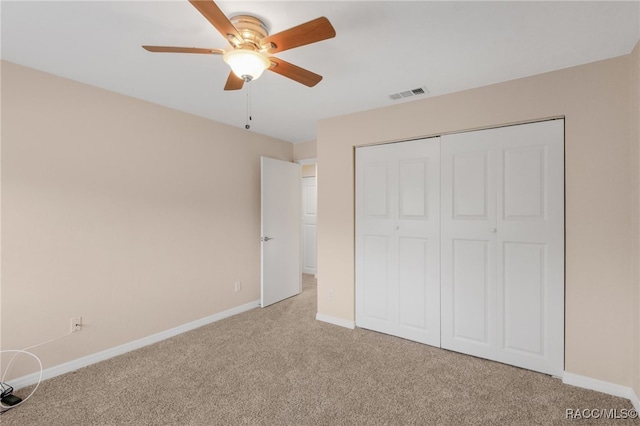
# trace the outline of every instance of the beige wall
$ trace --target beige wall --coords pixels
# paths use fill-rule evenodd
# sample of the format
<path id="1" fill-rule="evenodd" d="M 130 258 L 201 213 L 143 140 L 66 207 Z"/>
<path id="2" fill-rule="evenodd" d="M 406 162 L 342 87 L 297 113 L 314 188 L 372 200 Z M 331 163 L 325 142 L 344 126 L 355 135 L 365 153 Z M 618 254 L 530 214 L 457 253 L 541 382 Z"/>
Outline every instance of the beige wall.
<path id="1" fill-rule="evenodd" d="M 71 316 L 83 316 L 84 331 L 34 350 L 44 360 L 45 368 L 88 355 L 233 308 L 259 299 L 260 231 L 260 155 L 292 161 L 294 148 L 291 144 L 9 63 L 2 61 L 2 254 L 1 289 L 2 349 L 22 348 L 67 333 Z M 11 377 L 34 372 L 17 368 Z M 234 293 L 234 281 L 242 281 L 242 291 Z"/>
<path id="2" fill-rule="evenodd" d="M 635 195 L 635 209 L 633 214 L 635 242 L 632 254 L 635 261 L 634 270 L 635 274 L 633 278 L 635 283 L 636 316 L 634 332 L 636 337 L 634 354 L 635 364 L 635 374 L 636 380 L 634 386 L 635 394 L 640 397 L 640 43 L 638 43 L 632 53 L 631 58 L 631 90 L 632 102 L 631 109 L 632 131 L 631 137 L 634 155 L 630 156 L 630 159 L 634 173 Z"/>
<path id="3" fill-rule="evenodd" d="M 317 145 L 317 141 L 309 141 L 309 142 L 294 144 L 294 160 L 298 160 L 316 158 L 317 152 L 316 153 Z"/>
<path id="4" fill-rule="evenodd" d="M 354 146 L 364 145 L 560 116 L 566 116 L 566 334 L 565 369 L 569 372 L 626 386 L 633 386 L 635 362 L 632 351 L 638 336 L 632 332 L 633 322 L 638 320 L 637 281 L 633 280 L 633 265 L 638 263 L 631 253 L 632 243 L 633 194 L 631 152 L 631 121 L 629 112 L 631 97 L 631 56 L 622 57 L 457 93 L 324 120 L 318 123 L 318 269 L 322 271 L 318 284 L 318 312 L 323 315 L 349 321 L 354 320 Z M 328 298 L 328 290 L 333 290 L 333 301 Z"/>
<path id="5" fill-rule="evenodd" d="M 3 342 L 2 325 L 2 282 L 1 276 L 2 266 L 2 223 L 1 216 L 2 206 L 2 187 L 1 183 L 2 169 L 2 119 L 1 121 L 2 113 L 2 78 L 2 66 L 0 66 L 0 349 L 3 349 L 2 340 Z M 4 365 L 2 363 L 2 359 L 0 356 L 0 365 Z"/>

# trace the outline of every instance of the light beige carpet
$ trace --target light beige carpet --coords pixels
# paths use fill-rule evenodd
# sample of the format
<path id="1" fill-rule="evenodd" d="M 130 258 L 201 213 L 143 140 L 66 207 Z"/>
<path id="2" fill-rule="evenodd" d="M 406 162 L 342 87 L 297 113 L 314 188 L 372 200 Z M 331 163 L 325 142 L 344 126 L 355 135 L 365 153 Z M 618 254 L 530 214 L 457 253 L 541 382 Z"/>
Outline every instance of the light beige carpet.
<path id="1" fill-rule="evenodd" d="M 621 425 L 640 424 L 639 420 L 582 421 L 565 419 L 566 409 L 632 409 L 628 400 L 562 384 L 560 380 L 537 373 L 452 352 L 361 329 L 351 330 L 316 321 L 316 292 L 314 280 L 306 275 L 303 294 L 263 309 L 259 308 L 129 353 L 44 382 L 27 403 L 0 416 L 2 426 L 27 425 L 381 425 L 457 425 L 612 424 Z M 23 389 L 16 394 L 23 395 L 30 389 Z"/>

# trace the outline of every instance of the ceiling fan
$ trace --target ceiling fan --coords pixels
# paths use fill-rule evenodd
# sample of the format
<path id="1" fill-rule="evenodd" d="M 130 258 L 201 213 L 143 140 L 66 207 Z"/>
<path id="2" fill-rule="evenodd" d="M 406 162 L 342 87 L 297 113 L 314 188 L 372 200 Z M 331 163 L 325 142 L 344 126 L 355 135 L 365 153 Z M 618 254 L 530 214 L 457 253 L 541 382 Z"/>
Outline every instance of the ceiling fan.
<path id="1" fill-rule="evenodd" d="M 269 70 L 307 86 L 312 87 L 322 80 L 322 76 L 270 55 L 272 54 L 335 37 L 335 30 L 326 17 L 321 17 L 270 36 L 265 25 L 259 18 L 248 15 L 239 15 L 228 18 L 212 0 L 188 0 L 231 44 L 232 49 L 228 50 L 219 49 L 160 46 L 142 46 L 146 51 L 155 52 L 209 54 L 222 54 L 224 60 L 232 69 L 223 90 L 240 90 L 244 83 L 259 78 L 264 70 Z"/>

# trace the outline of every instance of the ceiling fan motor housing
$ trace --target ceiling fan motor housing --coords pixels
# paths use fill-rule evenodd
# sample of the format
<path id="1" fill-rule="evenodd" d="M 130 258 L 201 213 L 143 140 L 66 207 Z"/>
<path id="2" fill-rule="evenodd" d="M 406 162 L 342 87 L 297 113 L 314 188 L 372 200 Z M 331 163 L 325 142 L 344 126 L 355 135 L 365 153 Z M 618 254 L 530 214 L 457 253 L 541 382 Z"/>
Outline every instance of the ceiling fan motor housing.
<path id="1" fill-rule="evenodd" d="M 237 15 L 230 18 L 230 21 L 235 27 L 243 38 L 243 40 L 237 40 L 234 36 L 229 34 L 228 36 L 231 42 L 237 47 L 248 48 L 252 48 L 255 50 L 261 50 L 262 48 L 260 41 L 268 35 L 268 29 L 262 20 L 253 16 L 247 15 Z"/>

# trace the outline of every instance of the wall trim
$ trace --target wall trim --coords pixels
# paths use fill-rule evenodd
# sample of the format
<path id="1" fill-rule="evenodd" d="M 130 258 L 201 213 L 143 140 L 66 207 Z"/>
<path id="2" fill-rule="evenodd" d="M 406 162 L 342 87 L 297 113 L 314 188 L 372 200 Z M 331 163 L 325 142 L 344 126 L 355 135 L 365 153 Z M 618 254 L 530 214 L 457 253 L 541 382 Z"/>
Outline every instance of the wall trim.
<path id="1" fill-rule="evenodd" d="M 574 386 L 592 390 L 624 398 L 629 399 L 635 409 L 640 412 L 640 400 L 632 388 L 592 378 L 571 373 L 565 371 L 562 379 L 563 383 Z"/>
<path id="2" fill-rule="evenodd" d="M 350 321 L 335 317 L 319 313 L 316 314 L 316 320 L 324 322 L 343 327 L 351 329 L 355 329 L 355 321 Z"/>
<path id="3" fill-rule="evenodd" d="M 259 307 L 261 301 L 258 300 L 197 320 L 121 345 L 48 368 L 44 369 L 42 375 L 42 380 L 49 379 L 63 374 L 68 373 L 101 361 L 141 348 L 192 330 L 250 310 Z M 37 383 L 41 372 L 38 372 L 7 381 L 17 390 Z"/>

